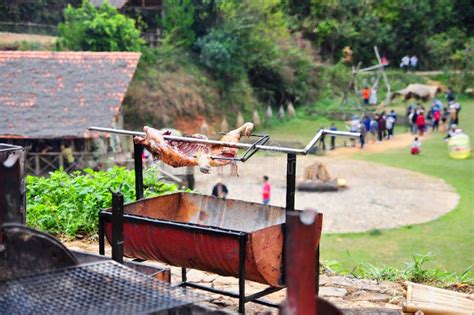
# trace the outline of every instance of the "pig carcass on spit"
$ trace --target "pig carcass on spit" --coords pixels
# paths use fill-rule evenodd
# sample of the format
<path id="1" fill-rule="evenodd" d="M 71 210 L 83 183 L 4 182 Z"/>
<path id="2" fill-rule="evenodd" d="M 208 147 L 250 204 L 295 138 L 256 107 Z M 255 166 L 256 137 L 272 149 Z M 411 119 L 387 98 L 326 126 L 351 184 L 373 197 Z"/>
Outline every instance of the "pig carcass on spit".
<path id="1" fill-rule="evenodd" d="M 214 159 L 213 157 L 221 157 L 232 158 L 236 157 L 238 153 L 238 149 L 220 145 L 204 144 L 199 143 L 165 140 L 163 136 L 171 133 L 169 132 L 162 132 L 153 128 L 145 126 L 144 131 L 147 135 L 143 137 L 138 136 L 134 137 L 134 141 L 145 146 L 148 151 L 152 153 L 154 157 L 173 167 L 195 166 L 199 166 L 201 172 L 206 173 L 210 173 L 210 168 L 213 167 L 226 165 L 232 162 L 231 160 Z M 223 142 L 239 142 L 242 136 L 250 136 L 253 129 L 253 123 L 247 122 L 240 127 L 229 132 L 219 140 Z M 207 139 L 204 135 L 196 134 L 191 136 L 192 138 Z"/>

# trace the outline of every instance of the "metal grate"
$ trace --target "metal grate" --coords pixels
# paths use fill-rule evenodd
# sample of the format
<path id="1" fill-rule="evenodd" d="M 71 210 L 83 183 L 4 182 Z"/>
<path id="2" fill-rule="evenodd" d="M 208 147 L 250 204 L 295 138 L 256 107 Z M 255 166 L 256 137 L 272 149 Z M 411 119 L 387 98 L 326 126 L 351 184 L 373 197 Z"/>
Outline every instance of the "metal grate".
<path id="1" fill-rule="evenodd" d="M 128 268 L 113 261 L 108 261 L 76 266 L 65 269 L 0 282 L 0 313 L 8 314 L 144 314 L 166 310 L 201 301 L 206 300 L 206 296 L 194 293 L 188 289 L 173 287 L 166 283 L 155 280 Z"/>

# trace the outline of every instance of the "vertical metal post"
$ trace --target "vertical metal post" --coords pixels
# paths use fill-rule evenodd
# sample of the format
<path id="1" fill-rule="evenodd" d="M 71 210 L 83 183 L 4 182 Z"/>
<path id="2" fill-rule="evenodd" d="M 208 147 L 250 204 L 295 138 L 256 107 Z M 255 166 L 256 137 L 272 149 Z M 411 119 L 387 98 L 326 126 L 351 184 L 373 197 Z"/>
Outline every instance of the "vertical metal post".
<path id="1" fill-rule="evenodd" d="M 117 262 L 123 263 L 123 219 L 124 199 L 122 194 L 113 192 L 112 195 L 112 259 Z"/>
<path id="2" fill-rule="evenodd" d="M 316 292 L 316 296 L 319 296 L 319 290 L 320 272 L 320 244 L 319 242 L 316 252 L 316 271 L 315 282 Z"/>
<path id="3" fill-rule="evenodd" d="M 296 156 L 295 154 L 289 153 L 287 156 L 287 176 L 286 199 L 286 211 L 292 211 L 295 209 L 295 205 L 296 173 Z"/>
<path id="4" fill-rule="evenodd" d="M 142 158 L 143 146 L 140 144 L 134 143 L 134 162 L 135 178 L 136 200 L 139 200 L 143 198 L 143 167 Z"/>
<path id="5" fill-rule="evenodd" d="M 245 291 L 245 262 L 246 254 L 247 234 L 243 232 L 239 238 L 239 313 L 245 314 L 245 298 L 246 300 Z"/>
<path id="6" fill-rule="evenodd" d="M 286 260 L 287 266 L 286 270 L 287 302 L 285 314 L 301 314 L 316 315 L 316 294 L 315 275 L 317 271 L 316 253 L 313 255 L 309 254 L 314 251 L 319 241 L 322 219 L 321 215 L 311 210 L 308 210 L 302 213 L 296 212 L 287 212 L 286 219 L 286 236 L 285 240 Z"/>
<path id="7" fill-rule="evenodd" d="M 104 220 L 100 214 L 99 215 L 99 254 L 101 255 L 105 255 L 105 224 Z"/>
<path id="8" fill-rule="evenodd" d="M 187 271 L 185 267 L 182 267 L 181 272 L 181 274 L 182 282 L 185 283 L 187 282 L 187 275 L 186 273 Z"/>

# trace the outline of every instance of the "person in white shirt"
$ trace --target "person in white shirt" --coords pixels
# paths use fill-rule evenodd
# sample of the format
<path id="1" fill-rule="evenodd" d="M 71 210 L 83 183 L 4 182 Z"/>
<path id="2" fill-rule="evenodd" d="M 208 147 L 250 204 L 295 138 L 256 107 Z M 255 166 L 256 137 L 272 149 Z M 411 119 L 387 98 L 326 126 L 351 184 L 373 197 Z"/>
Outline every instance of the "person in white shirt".
<path id="1" fill-rule="evenodd" d="M 377 103 L 377 90 L 376 88 L 372 88 L 371 91 L 369 98 L 369 104 L 372 105 L 376 105 Z"/>
<path id="2" fill-rule="evenodd" d="M 403 57 L 400 64 L 400 68 L 402 68 L 404 70 L 408 70 L 408 69 L 410 62 L 410 57 L 407 55 Z"/>
<path id="3" fill-rule="evenodd" d="M 388 132 L 386 138 L 387 140 L 391 138 L 393 136 L 393 132 L 394 126 L 396 119 L 391 115 L 389 115 L 386 119 L 386 128 Z"/>
<path id="4" fill-rule="evenodd" d="M 416 56 L 417 55 L 413 55 L 410 59 L 410 65 L 412 70 L 415 71 L 416 71 L 418 60 Z"/>
<path id="5" fill-rule="evenodd" d="M 411 149 L 411 154 L 414 155 L 418 155 L 421 151 L 421 141 L 417 138 L 419 137 L 415 137 L 414 141 L 412 142 Z"/>

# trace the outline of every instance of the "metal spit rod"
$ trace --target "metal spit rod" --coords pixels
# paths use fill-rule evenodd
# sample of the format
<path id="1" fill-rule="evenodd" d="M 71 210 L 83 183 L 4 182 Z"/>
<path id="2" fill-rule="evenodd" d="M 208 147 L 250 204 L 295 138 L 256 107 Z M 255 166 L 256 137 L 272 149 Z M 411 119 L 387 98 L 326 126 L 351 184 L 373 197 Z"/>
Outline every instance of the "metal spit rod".
<path id="1" fill-rule="evenodd" d="M 352 138 L 356 138 L 360 137 L 360 133 L 347 132 L 343 131 L 335 131 L 324 129 L 320 129 L 308 144 L 302 149 L 280 147 L 263 145 L 256 145 L 255 147 L 260 150 L 265 151 L 287 153 L 291 154 L 306 155 L 319 140 L 325 135 L 351 137 Z M 203 139 L 187 137 L 164 135 L 165 140 L 181 142 L 187 142 L 205 144 L 218 145 L 235 148 L 244 149 L 250 148 L 253 144 L 229 142 L 224 142 L 216 140 Z M 88 130 L 94 131 L 133 136 L 139 136 L 143 137 L 147 134 L 144 132 L 132 131 L 119 129 L 96 127 L 89 127 Z"/>

